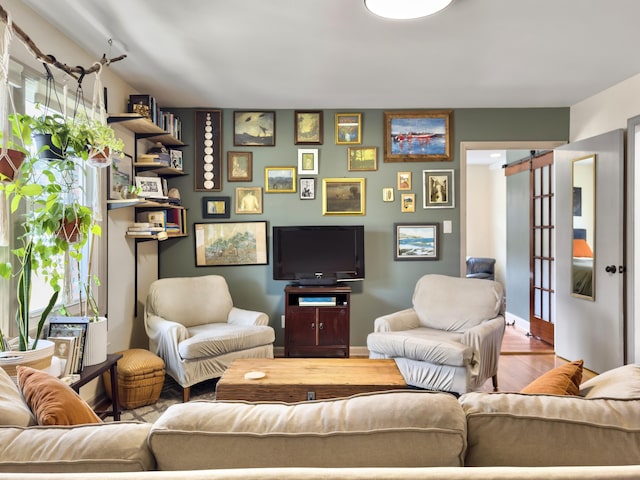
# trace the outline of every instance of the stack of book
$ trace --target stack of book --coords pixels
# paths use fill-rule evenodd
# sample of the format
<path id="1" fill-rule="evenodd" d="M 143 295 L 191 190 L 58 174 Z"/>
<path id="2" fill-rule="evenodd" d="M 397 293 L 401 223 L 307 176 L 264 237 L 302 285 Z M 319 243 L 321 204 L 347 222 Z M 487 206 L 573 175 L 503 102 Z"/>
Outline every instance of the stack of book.
<path id="1" fill-rule="evenodd" d="M 336 296 L 330 297 L 322 297 L 316 296 L 318 297 L 299 297 L 298 302 L 298 306 L 336 306 Z"/>
<path id="2" fill-rule="evenodd" d="M 147 222 L 136 222 L 128 227 L 127 234 L 129 236 L 151 236 L 156 235 L 160 232 L 166 231 L 165 228 L 161 226 L 157 226 L 151 223 Z"/>
<path id="3" fill-rule="evenodd" d="M 166 231 L 169 235 L 174 234 L 180 234 L 181 232 L 180 227 L 178 224 L 171 222 L 167 222 L 166 225 Z"/>

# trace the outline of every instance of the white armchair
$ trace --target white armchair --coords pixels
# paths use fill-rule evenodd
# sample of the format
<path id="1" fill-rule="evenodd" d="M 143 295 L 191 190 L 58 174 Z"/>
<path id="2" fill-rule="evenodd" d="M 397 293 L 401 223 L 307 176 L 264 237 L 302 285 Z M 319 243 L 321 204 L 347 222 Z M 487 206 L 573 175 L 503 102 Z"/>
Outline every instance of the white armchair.
<path id="1" fill-rule="evenodd" d="M 269 317 L 264 313 L 234 308 L 226 281 L 221 275 L 206 276 L 158 279 L 151 284 L 146 301 L 144 320 L 150 349 L 165 361 L 166 371 L 183 389 L 183 398 L 185 402 L 189 400 L 191 386 L 208 379 L 220 377 L 235 358 L 273 358 L 274 329 L 268 326 Z"/>
<path id="2" fill-rule="evenodd" d="M 413 307 L 378 318 L 374 321 L 374 332 L 368 335 L 367 344 L 371 358 L 394 358 L 407 384 L 426 389 L 453 392 L 461 394 L 477 389 L 490 377 L 493 381 L 493 387 L 497 390 L 497 379 L 498 363 L 505 326 L 504 317 L 504 290 L 501 284 L 495 281 L 437 275 L 425 275 L 417 281 L 413 296 Z"/>

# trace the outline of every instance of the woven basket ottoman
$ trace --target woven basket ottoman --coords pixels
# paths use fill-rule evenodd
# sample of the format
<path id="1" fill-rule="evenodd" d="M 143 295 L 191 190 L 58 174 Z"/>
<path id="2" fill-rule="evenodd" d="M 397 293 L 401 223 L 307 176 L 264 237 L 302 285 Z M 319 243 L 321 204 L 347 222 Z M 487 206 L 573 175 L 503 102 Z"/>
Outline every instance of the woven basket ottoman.
<path id="1" fill-rule="evenodd" d="M 129 349 L 118 352 L 124 356 L 117 362 L 119 406 L 124 409 L 131 409 L 153 404 L 159 399 L 165 378 L 165 365 L 162 359 L 150 351 L 143 349 Z M 111 384 L 109 375 L 105 372 L 103 378 L 107 395 L 111 397 Z"/>

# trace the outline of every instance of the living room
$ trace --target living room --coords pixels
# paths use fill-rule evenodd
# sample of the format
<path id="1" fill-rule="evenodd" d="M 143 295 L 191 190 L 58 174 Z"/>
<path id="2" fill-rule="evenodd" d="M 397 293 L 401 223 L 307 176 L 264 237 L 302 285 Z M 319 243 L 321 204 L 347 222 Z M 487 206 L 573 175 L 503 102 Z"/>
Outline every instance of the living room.
<path id="1" fill-rule="evenodd" d="M 366 337 L 373 329 L 373 321 L 380 316 L 409 306 L 415 282 L 426 273 L 460 276 L 464 274 L 463 180 L 469 182 L 463 162 L 464 141 L 490 146 L 508 142 L 536 145 L 575 142 L 616 129 L 627 129 L 627 121 L 640 113 L 640 73 L 603 86 L 591 95 L 569 104 L 489 106 L 466 106 L 421 101 L 419 107 L 376 100 L 369 104 L 298 102 L 274 107 L 267 88 L 261 100 L 250 104 L 228 104 L 221 94 L 219 102 L 174 103 L 171 92 L 134 88 L 132 84 L 145 85 L 143 79 L 128 79 L 119 75 L 116 62 L 102 72 L 102 82 L 108 92 L 108 111 L 115 115 L 126 111 L 129 94 L 155 94 L 166 108 L 181 118 L 185 145 L 182 149 L 185 175 L 169 180 L 169 186 L 179 191 L 182 206 L 187 210 L 187 236 L 160 241 L 136 241 L 125 234 L 136 216 L 132 208 L 107 209 L 106 200 L 101 206 L 105 223 L 96 270 L 103 282 L 97 294 L 101 312 L 109 317 L 108 352 L 149 347 L 142 320 L 148 287 L 155 279 L 220 274 L 226 278 L 236 305 L 266 313 L 276 334 L 275 355 L 282 355 L 284 347 L 285 280 L 273 280 L 271 232 L 268 236 L 268 260 L 266 264 L 234 266 L 197 266 L 195 225 L 218 221 L 206 217 L 202 209 L 205 197 L 227 197 L 232 214 L 220 222 L 267 222 L 269 233 L 274 226 L 301 225 L 363 225 L 366 233 L 366 276 L 362 282 L 352 282 L 350 342 L 352 356 L 367 356 Z M 385 112 L 407 112 L 445 112 L 451 116 L 449 159 L 424 162 L 394 162 L 385 160 Z M 315 199 L 302 199 L 299 191 L 284 193 L 266 191 L 265 168 L 297 168 L 299 146 L 294 143 L 296 110 L 322 111 L 324 138 L 318 148 L 319 173 L 307 175 L 315 178 Z M 5 0 L 1 6 L 11 13 L 12 21 L 29 35 L 34 43 L 70 65 L 91 65 L 98 59 L 27 6 L 36 1 Z M 202 111 L 220 111 L 222 122 L 222 188 L 211 193 L 194 188 L 196 148 L 196 113 Z M 402 261 L 394 256 L 394 224 L 436 224 L 439 231 L 439 249 L 433 261 Z M 337 115 L 347 113 L 361 114 L 361 146 L 377 148 L 376 170 L 354 171 L 348 167 L 348 145 L 336 143 Z M 234 113 L 238 111 L 272 112 L 278 129 L 274 147 L 237 146 L 234 141 Z M 326 215 L 321 181 L 328 179 L 363 179 L 362 213 Z M 425 171 L 446 170 L 455 186 L 450 208 L 423 208 Z M 626 364 L 640 359 L 640 317 L 634 304 L 636 289 L 633 281 L 628 281 Z M 252 153 L 252 179 L 237 183 L 227 181 L 227 152 Z M 261 213 L 243 214 L 236 209 L 236 187 L 262 187 Z M 12 59 L 42 73 L 42 64 L 14 37 L 11 49 Z M 409 172 L 412 185 L 406 192 L 415 195 L 415 211 L 403 211 L 399 178 Z M 125 152 L 133 156 L 140 147 L 127 127 L 112 124 L 125 142 Z M 634 254 L 638 248 L 631 231 L 626 270 L 628 277 L 635 277 Z M 3 328 L 11 323 L 10 302 L 3 302 Z M 123 53 L 115 40 L 112 52 L 105 36 L 104 51 L 111 57 Z M 632 200 L 637 173 L 630 169 L 628 200 Z M 319 477 L 342 474 L 339 470 L 315 472 Z M 634 225 L 637 214 L 631 208 L 626 218 Z M 394 199 L 390 202 L 383 191 L 392 187 Z M 137 62 L 130 54 L 120 62 Z M 587 470 L 573 474 L 587 479 Z M 244 472 L 238 475 L 248 479 L 253 472 Z M 86 97 L 91 98 L 90 85 L 86 85 Z M 634 149 L 627 152 L 633 164 Z M 455 472 L 439 472 L 454 478 Z M 450 8 L 466 3 L 457 0 Z M 282 478 L 280 472 L 272 472 L 275 478 Z M 607 300 L 598 296 L 597 301 L 606 304 Z M 512 81 L 524 81 L 519 74 Z M 91 399 L 95 392 L 82 394 Z M 402 472 L 405 479 L 413 473 Z M 499 473 L 491 470 L 488 478 Z M 421 471 L 420 475 L 438 475 Z M 206 297 L 193 300 L 207 302 Z M 103 179 L 106 192 L 106 171 Z"/>

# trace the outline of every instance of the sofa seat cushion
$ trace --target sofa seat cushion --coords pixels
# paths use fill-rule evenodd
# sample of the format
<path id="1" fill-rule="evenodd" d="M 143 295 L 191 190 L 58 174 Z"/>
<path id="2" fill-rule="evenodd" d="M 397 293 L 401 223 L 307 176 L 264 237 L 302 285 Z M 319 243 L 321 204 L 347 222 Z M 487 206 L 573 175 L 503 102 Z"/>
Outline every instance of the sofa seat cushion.
<path id="1" fill-rule="evenodd" d="M 179 343 L 178 347 L 181 358 L 187 360 L 219 356 L 227 353 L 245 350 L 273 343 L 275 339 L 274 330 L 267 326 L 241 326 L 224 323 L 213 323 L 188 328 L 189 338 Z"/>
<path id="2" fill-rule="evenodd" d="M 161 470 L 229 468 L 293 467 L 298 466 L 319 467 L 406 466 L 462 466 L 466 444 L 466 424 L 464 415 L 455 397 L 449 394 L 418 391 L 388 391 L 327 400 L 288 404 L 279 402 L 259 403 L 225 401 L 211 402 L 198 401 L 170 406 L 154 424 L 148 441 Z"/>
<path id="3" fill-rule="evenodd" d="M 67 472 L 89 472 L 142 471 L 155 469 L 155 460 L 147 444 L 147 438 L 152 424 L 133 422 L 115 422 L 95 425 L 45 427 L 41 426 L 25 427 L 0 427 L 0 472 Z"/>
<path id="4" fill-rule="evenodd" d="M 381 353 L 392 358 L 408 358 L 413 360 L 429 362 L 435 364 L 457 366 L 465 366 L 470 364 L 473 357 L 473 348 L 461 343 L 462 333 L 444 331 L 421 327 L 405 331 L 399 331 L 369 334 L 367 340 L 367 346 L 370 351 Z"/>
<path id="5" fill-rule="evenodd" d="M 34 415 L 39 425 L 71 425 L 97 423 L 102 423 L 101 419 L 96 415 L 91 407 L 72 389 L 57 378 L 43 371 L 24 366 L 17 366 L 17 379 L 26 401 Z"/>
<path id="6" fill-rule="evenodd" d="M 4 369 L 0 368 L 0 425 L 4 426 L 6 425 L 25 426 L 35 425 L 36 421 L 30 409 L 13 379 Z"/>
<path id="7" fill-rule="evenodd" d="M 636 364 L 629 364 L 605 372 L 581 384 L 578 395 L 588 398 L 605 398 L 628 399 L 640 399 L 640 365 Z"/>
<path id="8" fill-rule="evenodd" d="M 576 396 L 533 395 L 514 393 L 483 393 L 473 392 L 461 396 L 459 401 L 467 417 L 468 445 L 465 466 L 529 466 L 594 465 L 640 465 L 640 400 L 587 399 Z"/>

